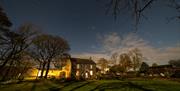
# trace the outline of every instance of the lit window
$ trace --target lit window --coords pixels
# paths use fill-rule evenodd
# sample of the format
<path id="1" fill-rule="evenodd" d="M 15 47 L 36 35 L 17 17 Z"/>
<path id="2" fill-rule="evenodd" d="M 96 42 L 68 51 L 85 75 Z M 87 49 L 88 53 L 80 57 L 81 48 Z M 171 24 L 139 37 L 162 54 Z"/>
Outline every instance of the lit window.
<path id="1" fill-rule="evenodd" d="M 88 78 L 88 73 L 86 71 L 85 76 L 85 78 Z"/>
<path id="2" fill-rule="evenodd" d="M 93 67 L 93 65 L 90 65 L 90 69 L 94 68 Z"/>
<path id="3" fill-rule="evenodd" d="M 76 71 L 76 76 L 79 76 L 79 71 Z"/>
<path id="4" fill-rule="evenodd" d="M 78 65 L 77 63 L 77 69 L 81 68 L 80 67 L 79 63 Z"/>
<path id="5" fill-rule="evenodd" d="M 93 71 L 90 71 L 90 75 L 93 75 Z"/>

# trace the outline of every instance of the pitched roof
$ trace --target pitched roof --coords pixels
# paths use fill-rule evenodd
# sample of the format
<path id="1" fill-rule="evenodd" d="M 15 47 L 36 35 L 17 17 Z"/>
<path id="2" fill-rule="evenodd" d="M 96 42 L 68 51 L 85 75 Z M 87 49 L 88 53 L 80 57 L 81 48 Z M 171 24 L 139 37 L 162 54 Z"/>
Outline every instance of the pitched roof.
<path id="1" fill-rule="evenodd" d="M 71 61 L 79 64 L 96 64 L 93 60 L 89 59 L 85 59 L 77 58 L 70 58 Z"/>
<path id="2" fill-rule="evenodd" d="M 173 68 L 173 66 L 171 65 L 160 65 L 151 67 L 149 68 Z"/>

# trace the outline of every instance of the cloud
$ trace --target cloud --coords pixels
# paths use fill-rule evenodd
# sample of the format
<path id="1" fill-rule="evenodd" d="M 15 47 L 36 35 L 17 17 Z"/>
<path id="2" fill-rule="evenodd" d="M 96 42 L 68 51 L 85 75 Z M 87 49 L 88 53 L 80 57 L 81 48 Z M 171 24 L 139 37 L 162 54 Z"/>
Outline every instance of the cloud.
<path id="1" fill-rule="evenodd" d="M 159 59 L 160 64 L 161 63 L 167 62 L 166 63 L 170 60 L 176 59 L 180 59 L 180 47 L 176 46 L 177 47 L 168 47 L 163 49 L 163 51 L 160 51 L 159 54 L 158 54 L 155 56 L 158 61 Z"/>
<path id="2" fill-rule="evenodd" d="M 102 35 L 98 35 L 99 41 L 100 39 L 99 44 L 100 42 L 103 49 L 101 49 L 107 52 L 108 51 L 109 52 L 110 50 L 110 52 L 116 49 L 117 49 L 118 45 L 120 45 L 121 38 L 119 37 L 117 33 L 109 33 L 111 34 Z"/>
<path id="3" fill-rule="evenodd" d="M 98 39 L 100 44 L 100 51 L 97 51 L 93 53 L 88 53 L 74 54 L 75 57 L 87 58 L 91 57 L 95 60 L 99 60 L 97 59 L 104 57 L 102 58 L 110 59 L 111 55 L 114 53 L 118 53 L 119 55 L 123 53 L 127 53 L 130 50 L 136 48 L 140 49 L 143 55 L 147 60 L 143 60 L 150 64 L 154 63 L 163 64 L 167 64 L 169 60 L 176 59 L 180 59 L 180 46 L 171 47 L 159 48 L 153 47 L 148 41 L 141 38 L 137 35 L 133 33 L 128 34 L 123 36 L 120 36 L 116 33 L 110 33 L 108 34 L 102 35 L 98 35 Z"/>

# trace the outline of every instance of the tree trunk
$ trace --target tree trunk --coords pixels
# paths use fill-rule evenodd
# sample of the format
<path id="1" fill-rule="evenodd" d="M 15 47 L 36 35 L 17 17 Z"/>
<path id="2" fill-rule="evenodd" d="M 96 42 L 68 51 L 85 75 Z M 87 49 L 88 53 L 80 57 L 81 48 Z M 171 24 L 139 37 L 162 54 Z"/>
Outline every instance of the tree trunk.
<path id="1" fill-rule="evenodd" d="M 46 71 L 45 78 L 47 79 L 48 74 L 50 66 L 50 60 L 48 60 L 47 68 Z"/>
<path id="2" fill-rule="evenodd" d="M 13 48 L 9 55 L 8 55 L 3 63 L 0 67 L 0 70 L 2 70 L 6 65 L 9 61 L 13 59 L 13 56 L 15 48 Z M 4 73 L 0 73 L 0 75 L 2 74 Z"/>
<path id="3" fill-rule="evenodd" d="M 11 67 L 13 64 L 13 60 L 10 61 L 10 66 L 8 68 L 5 72 L 5 73 L 2 78 L 2 82 L 3 81 L 10 79 L 10 77 L 9 73 L 11 69 Z"/>
<path id="4" fill-rule="evenodd" d="M 6 65 L 9 61 L 10 58 L 8 57 L 3 63 L 0 67 L 0 70 L 2 70 Z"/>
<path id="5" fill-rule="evenodd" d="M 40 78 L 43 78 L 43 75 L 46 63 L 44 62 L 42 66 L 42 69 L 39 70 L 41 70 L 41 74 Z"/>
<path id="6" fill-rule="evenodd" d="M 40 62 L 37 75 L 36 76 L 36 80 L 39 76 L 39 74 L 41 67 L 42 69 L 42 62 Z"/>
<path id="7" fill-rule="evenodd" d="M 0 67 L 0 70 L 7 64 L 8 60 L 4 60 L 6 61 L 4 62 L 3 63 Z"/>
<path id="8" fill-rule="evenodd" d="M 5 69 L 3 69 L 8 62 L 8 60 L 6 60 L 0 67 L 0 76 L 3 76 L 4 71 L 3 70 Z M 3 79 L 2 77 L 1 81 Z"/>

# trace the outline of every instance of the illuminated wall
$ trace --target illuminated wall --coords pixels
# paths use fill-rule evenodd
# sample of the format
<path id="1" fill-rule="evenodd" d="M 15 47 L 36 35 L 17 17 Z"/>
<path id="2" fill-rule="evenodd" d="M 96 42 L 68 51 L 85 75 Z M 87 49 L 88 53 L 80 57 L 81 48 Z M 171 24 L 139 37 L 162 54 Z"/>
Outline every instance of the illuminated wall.
<path id="1" fill-rule="evenodd" d="M 48 73 L 48 77 L 63 78 L 69 78 L 71 75 L 71 63 L 70 59 L 67 59 L 67 64 L 61 69 L 63 70 L 57 69 L 50 69 Z M 36 79 L 36 77 L 41 75 L 41 70 L 38 70 L 37 68 L 34 68 L 30 69 L 27 73 L 26 77 L 29 78 L 27 77 L 31 77 L 31 79 Z M 44 77 L 46 72 L 46 71 L 44 71 L 43 74 Z"/>

